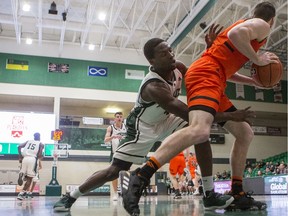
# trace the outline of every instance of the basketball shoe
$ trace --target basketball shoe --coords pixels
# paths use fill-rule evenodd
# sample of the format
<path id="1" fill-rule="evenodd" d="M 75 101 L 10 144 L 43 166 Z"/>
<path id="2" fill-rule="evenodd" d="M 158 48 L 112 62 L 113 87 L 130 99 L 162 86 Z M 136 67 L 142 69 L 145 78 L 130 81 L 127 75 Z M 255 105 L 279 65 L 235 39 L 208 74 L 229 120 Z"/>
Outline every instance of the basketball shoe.
<path id="1" fill-rule="evenodd" d="M 69 193 L 65 193 L 67 194 L 63 195 L 61 199 L 55 203 L 53 207 L 54 211 L 59 211 L 63 212 L 70 211 L 70 209 L 73 204 L 76 200 L 75 198 L 71 197 Z"/>
<path id="2" fill-rule="evenodd" d="M 180 193 L 176 193 L 173 198 L 174 199 L 182 199 L 182 197 Z"/>
<path id="3" fill-rule="evenodd" d="M 231 205 L 226 208 L 226 210 L 231 211 L 239 209 L 242 210 L 264 210 L 267 208 L 267 204 L 263 202 L 253 200 L 255 199 L 251 197 L 252 193 L 253 192 L 248 192 L 246 193 L 242 191 L 243 192 L 241 192 L 237 194 L 232 194 L 232 192 L 227 193 L 231 195 L 234 197 L 234 201 L 231 204 Z"/>
<path id="4" fill-rule="evenodd" d="M 137 175 L 140 169 L 141 168 L 137 168 L 136 170 L 131 172 L 127 171 L 122 171 L 119 173 L 120 177 L 120 183 L 122 194 L 123 200 L 123 204 L 125 209 L 129 214 L 133 216 L 137 216 L 140 215 L 140 211 L 138 203 L 142 194 L 144 189 L 149 185 L 149 180 L 141 176 Z"/>
<path id="5" fill-rule="evenodd" d="M 33 198 L 33 193 L 31 192 L 27 192 L 26 194 L 26 198 Z"/>
<path id="6" fill-rule="evenodd" d="M 26 198 L 26 192 L 20 192 L 17 197 L 18 200 L 22 200 Z"/>
<path id="7" fill-rule="evenodd" d="M 203 202 L 205 210 L 223 209 L 224 209 L 230 205 L 233 201 L 234 200 L 233 196 L 229 195 L 225 195 L 218 193 L 214 192 L 214 190 L 210 191 L 208 191 L 206 192 L 206 196 L 203 197 Z"/>
<path id="8" fill-rule="evenodd" d="M 24 173 L 19 172 L 21 173 L 19 173 L 18 181 L 18 185 L 21 186 L 23 185 L 23 179 Z"/>

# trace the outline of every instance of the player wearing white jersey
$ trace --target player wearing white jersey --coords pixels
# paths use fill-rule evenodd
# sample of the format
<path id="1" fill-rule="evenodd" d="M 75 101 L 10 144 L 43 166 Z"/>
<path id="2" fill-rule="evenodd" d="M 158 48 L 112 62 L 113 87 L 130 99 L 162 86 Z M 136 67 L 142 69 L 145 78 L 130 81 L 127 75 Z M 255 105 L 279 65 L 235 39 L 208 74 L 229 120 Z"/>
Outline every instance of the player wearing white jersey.
<path id="1" fill-rule="evenodd" d="M 125 137 L 126 133 L 126 127 L 124 123 L 123 122 L 123 113 L 121 112 L 116 112 L 114 115 L 114 123 L 107 128 L 105 137 L 104 141 L 105 143 L 109 143 L 111 146 L 110 162 L 111 161 L 112 161 L 113 156 L 121 140 Z M 118 200 L 118 191 L 117 193 L 118 187 L 118 179 L 116 179 L 112 181 L 112 185 L 114 192 L 113 200 L 116 201 Z"/>
<path id="2" fill-rule="evenodd" d="M 22 200 L 25 196 L 31 185 L 32 181 L 32 179 L 36 176 L 37 168 L 37 164 L 38 160 L 41 160 L 43 156 L 42 153 L 44 148 L 44 144 L 40 142 L 40 133 L 35 133 L 34 136 L 34 140 L 29 140 L 24 143 L 20 144 L 18 147 L 19 161 L 21 164 L 21 169 L 19 174 L 18 183 L 21 187 L 23 183 L 23 179 L 25 176 L 26 182 L 22 190 L 18 195 L 17 199 Z"/>
<path id="3" fill-rule="evenodd" d="M 129 170 L 133 163 L 142 163 L 146 158 L 146 156 L 153 145 L 157 141 L 161 141 L 175 131 L 180 129 L 187 125 L 188 115 L 188 106 L 177 98 L 181 89 L 182 75 L 186 72 L 187 68 L 182 62 L 176 61 L 170 47 L 165 41 L 158 38 L 154 38 L 147 42 L 144 47 L 144 52 L 145 56 L 151 65 L 148 73 L 143 80 L 138 92 L 138 96 L 134 107 L 126 120 L 127 133 L 125 138 L 120 143 L 115 154 L 111 165 L 107 168 L 96 172 L 90 177 L 74 191 L 63 196 L 54 206 L 54 211 L 69 211 L 71 207 L 78 197 L 100 186 L 109 181 L 117 179 L 121 170 Z M 228 118 L 240 120 L 244 120 L 251 115 L 251 111 L 243 110 L 228 116 L 226 113 L 220 113 L 223 122 Z"/>

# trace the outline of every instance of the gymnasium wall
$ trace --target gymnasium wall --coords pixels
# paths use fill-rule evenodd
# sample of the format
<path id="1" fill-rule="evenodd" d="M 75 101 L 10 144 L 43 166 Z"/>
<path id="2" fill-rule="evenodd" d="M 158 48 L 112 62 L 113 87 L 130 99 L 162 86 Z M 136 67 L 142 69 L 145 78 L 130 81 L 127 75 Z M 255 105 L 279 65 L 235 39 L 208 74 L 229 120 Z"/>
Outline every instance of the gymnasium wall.
<path id="1" fill-rule="evenodd" d="M 91 61 L 77 60 L 73 59 L 55 58 L 21 55 L 0 53 L 0 82 L 5 83 L 23 84 L 47 86 L 53 86 L 92 89 L 118 91 L 137 92 L 140 84 L 142 80 L 125 79 L 125 70 L 140 70 L 148 72 L 148 66 L 142 66 L 136 65 Z M 24 61 L 28 61 L 29 67 L 29 71 L 9 70 L 6 69 L 6 63 L 7 59 L 14 59 Z M 54 73 L 48 72 L 48 62 L 69 64 L 69 73 Z M 104 67 L 108 69 L 108 75 L 104 77 L 96 77 L 88 76 L 88 66 Z M 244 86 L 244 98 L 237 98 L 241 100 L 252 101 L 256 101 L 255 87 Z M 236 86 L 234 83 L 228 83 L 226 93 L 230 99 L 237 99 Z M 264 102 L 274 102 L 274 90 L 265 90 L 263 93 Z M 279 102 L 282 103 L 287 104 L 287 80 L 281 81 L 283 102 Z M 184 86 L 181 93 L 185 95 L 185 90 Z"/>

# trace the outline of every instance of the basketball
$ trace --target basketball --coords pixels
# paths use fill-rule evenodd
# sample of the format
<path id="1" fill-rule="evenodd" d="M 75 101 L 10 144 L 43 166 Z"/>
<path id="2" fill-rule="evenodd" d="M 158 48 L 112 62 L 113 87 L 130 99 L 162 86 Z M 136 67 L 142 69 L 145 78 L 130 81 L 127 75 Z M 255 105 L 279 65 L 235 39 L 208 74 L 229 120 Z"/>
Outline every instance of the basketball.
<path id="1" fill-rule="evenodd" d="M 253 63 L 251 67 L 251 75 L 254 80 L 258 83 L 265 87 L 272 87 L 274 86 L 281 80 L 283 72 L 283 68 L 282 64 L 280 60 L 278 60 L 278 63 L 273 63 L 263 66 L 259 66 Z"/>

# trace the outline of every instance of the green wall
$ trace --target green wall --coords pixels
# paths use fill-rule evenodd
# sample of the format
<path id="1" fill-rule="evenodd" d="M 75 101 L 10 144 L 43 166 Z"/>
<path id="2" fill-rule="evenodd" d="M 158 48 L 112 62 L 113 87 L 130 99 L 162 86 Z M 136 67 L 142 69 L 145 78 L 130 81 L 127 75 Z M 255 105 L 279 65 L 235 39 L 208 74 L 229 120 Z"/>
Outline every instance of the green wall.
<path id="1" fill-rule="evenodd" d="M 93 89 L 137 92 L 141 82 L 140 80 L 125 79 L 125 69 L 136 70 L 144 70 L 146 74 L 148 71 L 148 62 L 146 66 L 142 66 L 123 64 L 92 61 L 77 60 L 60 58 L 41 57 L 33 56 L 10 54 L 0 53 L 0 82 L 5 83 L 28 84 L 34 85 L 68 87 Z M 29 61 L 29 71 L 6 70 L 6 59 L 24 60 Z M 108 77 L 92 77 L 87 75 L 88 66 L 108 67 Z M 48 62 L 69 64 L 69 73 L 48 73 Z M 253 87 L 245 86 L 244 89 L 246 101 L 255 101 L 255 91 Z M 228 83 L 226 93 L 230 99 L 236 99 L 236 88 L 234 83 Z M 274 103 L 274 94 L 273 90 L 264 90 L 264 102 L 269 102 Z M 287 81 L 281 81 L 282 87 L 283 103 L 287 105 Z M 182 92 L 185 96 L 186 92 L 183 87 Z"/>
<path id="2" fill-rule="evenodd" d="M 27 84 L 47 86 L 56 86 L 63 87 L 84 88 L 91 89 L 112 90 L 133 92 L 137 92 L 140 84 L 142 80 L 125 79 L 125 69 L 138 70 L 143 70 L 147 73 L 149 67 L 132 65 L 122 64 L 108 63 L 93 61 L 74 60 L 72 59 L 56 58 L 28 56 L 0 53 L 0 82 L 6 83 Z M 6 59 L 13 59 L 29 61 L 29 71 L 6 70 Z M 48 62 L 69 64 L 69 73 L 48 73 Z M 108 67 L 108 73 L 107 77 L 93 77 L 87 75 L 88 66 Z"/>

